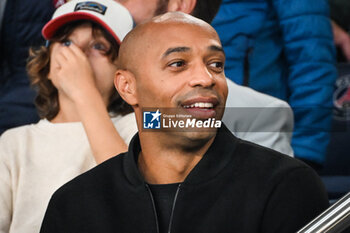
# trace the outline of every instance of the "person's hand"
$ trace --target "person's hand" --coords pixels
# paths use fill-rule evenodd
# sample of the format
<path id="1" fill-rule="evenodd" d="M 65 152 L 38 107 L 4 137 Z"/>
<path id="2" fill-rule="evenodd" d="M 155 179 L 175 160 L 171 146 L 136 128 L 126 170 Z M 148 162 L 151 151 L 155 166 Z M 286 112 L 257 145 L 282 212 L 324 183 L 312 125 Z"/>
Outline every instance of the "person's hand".
<path id="1" fill-rule="evenodd" d="M 79 47 L 68 41 L 63 43 L 54 43 L 52 46 L 50 69 L 49 78 L 53 83 L 58 90 L 60 94 L 66 95 L 66 96 L 74 101 L 83 98 L 88 95 L 90 90 L 96 87 L 93 71 L 87 57 Z"/>
<path id="2" fill-rule="evenodd" d="M 347 33 L 339 26 L 333 21 L 331 21 L 332 23 L 332 27 L 335 45 L 340 48 L 343 53 L 343 54 L 347 60 L 348 61 L 350 61 L 350 35 Z"/>
<path id="3" fill-rule="evenodd" d="M 50 60 L 50 71 L 48 77 L 59 91 L 59 95 L 63 95 L 73 102 L 76 112 L 75 118 L 82 122 L 85 131 L 96 162 L 100 163 L 122 152 L 127 151 L 127 146 L 114 126 L 107 111 L 106 103 L 104 101 L 101 94 L 98 89 L 95 82 L 94 72 L 89 59 L 79 47 L 68 41 L 61 43 L 53 43 Z M 67 101 L 61 101 L 65 104 Z"/>

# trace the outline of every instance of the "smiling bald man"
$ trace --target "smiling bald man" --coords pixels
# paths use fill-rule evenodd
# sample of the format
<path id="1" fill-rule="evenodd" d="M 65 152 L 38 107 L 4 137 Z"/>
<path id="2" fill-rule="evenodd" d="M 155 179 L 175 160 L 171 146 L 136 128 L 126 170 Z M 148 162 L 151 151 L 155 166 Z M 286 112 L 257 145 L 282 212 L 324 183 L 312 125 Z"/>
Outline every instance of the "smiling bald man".
<path id="1" fill-rule="evenodd" d="M 214 233 L 237 232 L 241 233 L 266 232 L 295 232 L 328 206 L 326 193 L 320 180 L 313 170 L 301 162 L 272 150 L 236 138 L 223 124 L 218 128 L 203 129 L 199 126 L 212 119 L 218 121 L 222 118 L 227 94 L 227 87 L 224 71 L 225 56 L 219 39 L 214 29 L 205 22 L 183 13 L 168 13 L 138 26 L 127 36 L 120 47 L 119 60 L 120 69 L 116 73 L 115 84 L 121 97 L 134 108 L 139 129 L 129 146 L 129 151 L 113 158 L 71 181 L 59 189 L 52 197 L 40 233 L 94 232 L 98 233 L 121 232 L 125 233 L 156 232 L 182 232 Z M 144 108 L 162 109 L 163 117 L 172 115 L 191 116 L 196 123 L 193 129 L 145 129 L 144 120 L 145 113 Z M 152 114 L 157 118 L 158 111 Z"/>

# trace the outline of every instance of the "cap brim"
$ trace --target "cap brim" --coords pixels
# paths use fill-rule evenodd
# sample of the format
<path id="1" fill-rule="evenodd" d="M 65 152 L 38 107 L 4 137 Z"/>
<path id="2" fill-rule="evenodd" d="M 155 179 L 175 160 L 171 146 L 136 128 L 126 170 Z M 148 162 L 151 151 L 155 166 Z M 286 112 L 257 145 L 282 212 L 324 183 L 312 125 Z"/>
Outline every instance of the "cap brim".
<path id="1" fill-rule="evenodd" d="M 93 15 L 83 12 L 73 12 L 58 17 L 50 21 L 44 26 L 42 30 L 42 34 L 46 40 L 50 40 L 58 29 L 67 23 L 78 20 L 90 20 L 95 22 L 99 24 L 115 38 L 118 44 L 122 44 L 119 38 L 107 24 L 99 18 Z"/>

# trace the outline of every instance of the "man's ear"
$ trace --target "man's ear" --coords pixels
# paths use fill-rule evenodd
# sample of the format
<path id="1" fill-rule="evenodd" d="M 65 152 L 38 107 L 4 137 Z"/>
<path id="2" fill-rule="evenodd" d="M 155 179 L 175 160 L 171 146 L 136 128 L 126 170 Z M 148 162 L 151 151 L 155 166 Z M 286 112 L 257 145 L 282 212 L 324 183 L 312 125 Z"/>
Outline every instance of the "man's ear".
<path id="1" fill-rule="evenodd" d="M 124 70 L 117 70 L 115 74 L 114 83 L 115 87 L 117 90 L 119 94 L 129 105 L 133 106 L 138 104 L 136 89 L 136 82 L 135 77 L 130 71 Z"/>
<path id="2" fill-rule="evenodd" d="M 197 1 L 198 0 L 169 0 L 168 6 L 168 10 L 169 12 L 176 11 L 180 11 L 185 13 L 190 14 L 192 13 L 196 5 Z"/>

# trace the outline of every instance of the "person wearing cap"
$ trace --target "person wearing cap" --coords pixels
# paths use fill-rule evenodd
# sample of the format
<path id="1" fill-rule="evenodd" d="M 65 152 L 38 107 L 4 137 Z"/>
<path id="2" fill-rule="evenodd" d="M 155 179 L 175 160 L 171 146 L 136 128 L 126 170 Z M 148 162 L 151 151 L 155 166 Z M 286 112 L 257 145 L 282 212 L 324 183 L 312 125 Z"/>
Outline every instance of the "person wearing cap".
<path id="1" fill-rule="evenodd" d="M 63 5 L 56 10 L 51 21 L 47 23 L 43 29 L 42 34 L 48 41 L 47 45 L 36 49 L 32 49 L 30 59 L 27 66 L 32 84 L 38 92 L 36 103 L 41 119 L 37 124 L 23 126 L 6 131 L 0 139 L 0 233 L 15 233 L 19 232 L 34 233 L 38 232 L 48 201 L 55 190 L 69 180 L 93 167 L 98 163 L 101 154 L 111 156 L 127 150 L 127 145 L 137 130 L 134 114 L 130 106 L 122 100 L 113 85 L 114 75 L 117 68 L 116 64 L 120 42 L 133 26 L 132 18 L 125 7 L 111 0 L 99 0 L 95 2 L 80 0 L 74 0 Z M 105 128 L 113 128 L 109 132 Z M 99 130 L 104 130 L 102 135 Z"/>
<path id="2" fill-rule="evenodd" d="M 223 114 L 228 91 L 224 70 L 225 56 L 219 37 L 213 28 L 202 20 L 180 12 L 172 12 L 154 18 L 146 23 L 140 24 L 127 35 L 121 44 L 115 81 L 115 85 L 121 97 L 133 107 L 139 130 L 130 143 L 129 150 L 105 162 L 72 180 L 56 191 L 50 200 L 40 232 L 45 233 L 62 233 L 73 232 L 96 233 L 139 233 L 143 232 L 174 233 L 268 233 L 272 232 L 285 233 L 294 233 L 328 206 L 327 195 L 320 179 L 312 169 L 300 161 L 270 149 L 236 138 L 224 124 L 205 128 L 201 127 L 209 120 L 221 121 Z M 147 113 L 154 119 L 163 119 L 171 117 L 179 127 L 156 128 L 146 129 L 144 117 Z M 186 130 L 181 126 L 181 116 L 192 115 L 187 120 L 197 122 Z M 147 112 L 150 107 L 160 111 Z"/>

